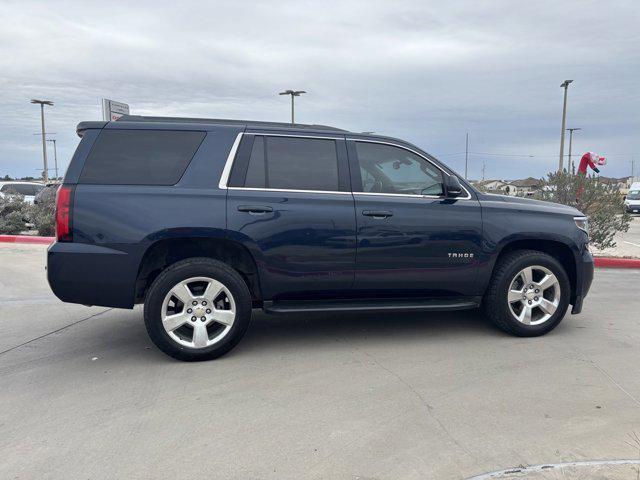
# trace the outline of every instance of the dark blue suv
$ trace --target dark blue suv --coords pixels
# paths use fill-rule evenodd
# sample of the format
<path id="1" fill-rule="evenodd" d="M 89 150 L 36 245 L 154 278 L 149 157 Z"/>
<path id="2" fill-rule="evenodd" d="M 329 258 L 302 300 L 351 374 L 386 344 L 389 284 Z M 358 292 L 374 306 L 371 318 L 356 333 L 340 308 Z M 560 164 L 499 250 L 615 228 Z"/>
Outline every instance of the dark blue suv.
<path id="1" fill-rule="evenodd" d="M 429 154 L 402 140 L 323 126 L 241 121 L 126 116 L 115 122 L 83 122 L 77 127 L 81 139 L 57 196 L 57 241 L 48 250 L 48 279 L 55 294 L 65 302 L 125 308 L 144 302 L 145 325 L 154 343 L 167 354 L 183 360 L 213 359 L 237 345 L 250 323 L 252 307 L 271 313 L 387 310 L 397 322 L 402 312 L 483 308 L 489 318 L 502 329 L 519 336 L 539 336 L 555 328 L 572 304 L 572 313 L 579 313 L 593 277 L 593 261 L 588 249 L 587 220 L 577 209 L 528 199 L 482 194 Z"/>

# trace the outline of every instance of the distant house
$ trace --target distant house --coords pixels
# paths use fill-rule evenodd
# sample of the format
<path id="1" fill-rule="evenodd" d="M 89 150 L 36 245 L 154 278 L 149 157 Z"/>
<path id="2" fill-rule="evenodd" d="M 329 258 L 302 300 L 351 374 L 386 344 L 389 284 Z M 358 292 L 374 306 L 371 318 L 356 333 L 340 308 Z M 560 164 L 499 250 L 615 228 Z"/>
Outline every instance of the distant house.
<path id="1" fill-rule="evenodd" d="M 544 180 L 538 179 L 532 177 L 528 177 L 528 178 L 520 180 L 515 180 L 507 182 L 505 188 L 505 192 L 510 195 L 515 196 L 532 196 L 538 191 L 542 189 L 544 185 Z"/>
<path id="2" fill-rule="evenodd" d="M 506 193 L 505 190 L 507 183 L 501 180 L 484 180 L 475 182 L 474 186 L 479 189 L 486 192 L 497 193 Z"/>
<path id="3" fill-rule="evenodd" d="M 630 181 L 629 181 L 631 177 L 627 177 L 617 178 L 611 177 L 599 176 L 595 178 L 597 178 L 599 182 L 609 185 L 613 185 L 619 188 L 619 189 L 628 188 Z"/>
<path id="4" fill-rule="evenodd" d="M 632 182 L 633 182 L 633 178 L 629 176 L 620 178 L 600 176 L 596 176 L 597 180 L 601 183 L 609 185 L 616 187 L 621 195 L 626 195 Z"/>

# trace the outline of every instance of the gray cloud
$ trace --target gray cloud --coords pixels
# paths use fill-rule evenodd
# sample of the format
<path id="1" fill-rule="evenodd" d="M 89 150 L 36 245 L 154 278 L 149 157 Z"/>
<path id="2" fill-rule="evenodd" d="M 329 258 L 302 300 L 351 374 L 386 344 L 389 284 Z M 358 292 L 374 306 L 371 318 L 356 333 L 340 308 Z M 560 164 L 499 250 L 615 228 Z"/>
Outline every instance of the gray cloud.
<path id="1" fill-rule="evenodd" d="M 559 84 L 567 77 L 575 80 L 569 91 L 568 125 L 584 128 L 574 139 L 574 152 L 592 150 L 610 156 L 604 175 L 628 175 L 632 153 L 640 154 L 638 138 L 640 103 L 637 84 L 640 68 L 639 2 L 563 2 L 469 1 L 259 2 L 4 2 L 0 6 L 0 174 L 33 175 L 41 165 L 38 112 L 28 99 L 42 96 L 57 102 L 47 113 L 48 131 L 57 133 L 61 164 L 66 165 L 77 143 L 74 131 L 78 121 L 99 118 L 101 97 L 126 101 L 137 114 L 288 120 L 288 100 L 275 94 L 283 88 L 301 88 L 310 92 L 298 101 L 298 121 L 330 124 L 358 131 L 368 130 L 403 137 L 438 155 L 455 169 L 462 170 L 465 131 L 471 134 L 471 151 L 533 155 L 537 158 L 471 155 L 470 175 L 477 178 L 485 160 L 489 177 L 542 176 L 557 164 L 562 94 Z"/>

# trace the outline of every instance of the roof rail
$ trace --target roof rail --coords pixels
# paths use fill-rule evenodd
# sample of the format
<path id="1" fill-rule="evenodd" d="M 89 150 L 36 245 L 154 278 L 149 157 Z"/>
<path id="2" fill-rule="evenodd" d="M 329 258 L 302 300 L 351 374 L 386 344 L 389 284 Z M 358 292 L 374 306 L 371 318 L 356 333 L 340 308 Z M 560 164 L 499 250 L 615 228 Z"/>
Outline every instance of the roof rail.
<path id="1" fill-rule="evenodd" d="M 328 130 L 335 131 L 346 132 L 346 130 L 331 126 L 315 124 L 295 124 L 279 122 L 256 121 L 250 120 L 218 119 L 198 118 L 172 117 L 138 116 L 140 115 L 124 115 L 115 121 L 142 122 L 158 122 L 181 123 L 221 124 L 232 125 L 240 125 L 266 127 L 293 128 L 298 129 Z"/>

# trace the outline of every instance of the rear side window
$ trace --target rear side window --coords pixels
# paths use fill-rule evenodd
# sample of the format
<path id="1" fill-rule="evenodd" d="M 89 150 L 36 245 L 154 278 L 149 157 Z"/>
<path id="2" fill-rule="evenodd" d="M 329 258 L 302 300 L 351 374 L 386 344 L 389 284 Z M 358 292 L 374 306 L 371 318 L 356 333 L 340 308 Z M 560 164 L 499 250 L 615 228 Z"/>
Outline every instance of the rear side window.
<path id="1" fill-rule="evenodd" d="M 93 146 L 80 175 L 79 183 L 92 184 L 136 185 L 173 185 L 179 181 L 205 136 L 205 132 L 183 131 L 130 130 L 103 130 Z"/>
<path id="2" fill-rule="evenodd" d="M 320 139 L 285 137 L 265 137 L 255 136 L 244 185 L 244 187 L 298 190 L 339 191 L 338 171 L 338 161 L 335 141 L 330 139 Z"/>
<path id="3" fill-rule="evenodd" d="M 255 137 L 251 153 L 249 160 L 249 164 L 247 169 L 247 173 L 244 185 L 245 187 L 260 188 L 265 188 L 266 184 L 266 175 L 265 148 L 264 137 Z"/>

